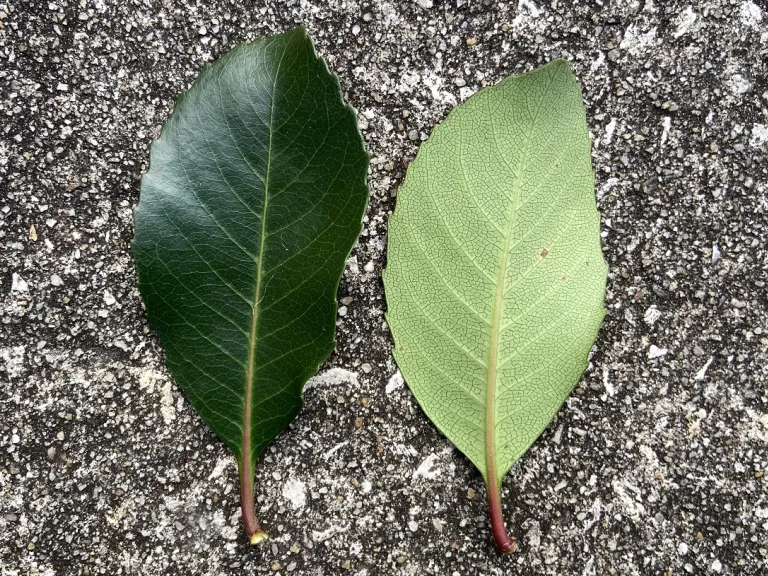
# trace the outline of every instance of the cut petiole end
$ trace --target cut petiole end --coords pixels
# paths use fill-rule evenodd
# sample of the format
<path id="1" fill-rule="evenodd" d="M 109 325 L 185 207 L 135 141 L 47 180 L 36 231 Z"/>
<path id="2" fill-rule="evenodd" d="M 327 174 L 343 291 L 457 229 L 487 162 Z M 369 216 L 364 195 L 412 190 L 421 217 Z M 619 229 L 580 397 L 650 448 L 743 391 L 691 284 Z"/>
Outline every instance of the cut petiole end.
<path id="1" fill-rule="evenodd" d="M 255 510 L 252 478 L 254 473 L 248 467 L 241 464 L 240 469 L 241 493 L 241 507 L 243 519 L 243 525 L 247 536 L 251 545 L 256 545 L 263 541 L 268 539 L 268 535 L 262 528 L 255 515 Z"/>
<path id="2" fill-rule="evenodd" d="M 504 554 L 509 554 L 514 553 L 517 549 L 518 545 L 516 539 L 504 534 L 504 539 L 501 541 L 495 537 L 496 545 L 499 551 Z"/>
<path id="3" fill-rule="evenodd" d="M 517 541 L 508 535 L 504 524 L 503 515 L 501 506 L 500 489 L 488 486 L 488 502 L 490 510 L 490 519 L 493 536 L 498 550 L 504 554 L 509 554 L 517 551 Z"/>

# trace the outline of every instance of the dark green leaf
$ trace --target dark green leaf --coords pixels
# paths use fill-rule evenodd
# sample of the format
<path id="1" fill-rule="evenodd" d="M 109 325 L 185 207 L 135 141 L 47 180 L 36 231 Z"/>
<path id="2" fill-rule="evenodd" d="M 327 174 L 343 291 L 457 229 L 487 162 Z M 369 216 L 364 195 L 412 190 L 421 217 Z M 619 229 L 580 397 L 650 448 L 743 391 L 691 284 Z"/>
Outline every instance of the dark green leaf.
<path id="1" fill-rule="evenodd" d="M 361 222 L 368 196 L 366 177 L 368 161 L 353 109 L 344 103 L 338 81 L 317 55 L 303 28 L 238 46 L 202 73 L 188 92 L 181 96 L 150 153 L 150 168 L 142 180 L 140 202 L 135 211 L 134 253 L 147 314 L 165 349 L 168 367 L 194 407 L 236 456 L 240 467 L 244 523 L 253 543 L 264 537 L 253 511 L 254 463 L 267 444 L 293 420 L 300 408 L 302 387 L 334 348 L 336 293 L 345 261 L 361 229 Z"/>

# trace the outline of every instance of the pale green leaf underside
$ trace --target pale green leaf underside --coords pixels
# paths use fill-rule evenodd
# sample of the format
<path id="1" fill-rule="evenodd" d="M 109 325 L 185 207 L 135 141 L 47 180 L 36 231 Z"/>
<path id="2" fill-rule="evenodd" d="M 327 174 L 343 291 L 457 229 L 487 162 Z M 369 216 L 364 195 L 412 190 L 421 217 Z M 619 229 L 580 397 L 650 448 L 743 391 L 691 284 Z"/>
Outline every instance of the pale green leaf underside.
<path id="1" fill-rule="evenodd" d="M 495 87 L 484 89 L 454 110 L 422 146 L 398 194 L 398 204 L 389 226 L 388 266 L 384 276 L 388 307 L 387 318 L 395 340 L 395 358 L 417 399 L 434 424 L 488 477 L 488 454 L 495 462 L 496 483 L 544 430 L 585 370 L 588 354 L 604 314 L 603 301 L 607 270 L 600 247 L 600 219 L 596 210 L 590 146 L 580 89 L 566 61 L 555 61 L 528 74 L 508 78 Z"/>

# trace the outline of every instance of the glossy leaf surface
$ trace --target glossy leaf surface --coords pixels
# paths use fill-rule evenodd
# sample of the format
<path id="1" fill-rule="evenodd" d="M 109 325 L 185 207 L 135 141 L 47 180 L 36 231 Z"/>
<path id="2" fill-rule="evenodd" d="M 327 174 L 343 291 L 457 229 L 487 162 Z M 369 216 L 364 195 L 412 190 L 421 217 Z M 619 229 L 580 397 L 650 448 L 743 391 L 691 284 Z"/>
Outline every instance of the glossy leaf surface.
<path id="1" fill-rule="evenodd" d="M 202 72 L 189 91 L 181 96 L 150 153 L 150 169 L 142 179 L 140 202 L 135 211 L 134 253 L 147 314 L 165 349 L 169 369 L 193 406 L 235 455 L 240 467 L 244 521 L 252 542 L 263 537 L 253 511 L 253 466 L 265 446 L 290 423 L 300 409 L 302 387 L 334 348 L 337 289 L 346 259 L 358 235 L 368 196 L 366 177 L 368 161 L 353 109 L 344 103 L 337 77 L 330 73 L 303 28 L 238 46 Z"/>
<path id="2" fill-rule="evenodd" d="M 437 426 L 481 471 L 488 486 L 494 532 L 499 547 L 509 552 L 515 545 L 506 536 L 500 514 L 499 489 L 502 478 L 547 426 L 586 368 L 588 355 L 604 315 L 603 301 L 607 271 L 600 246 L 600 219 L 596 210 L 589 140 L 580 89 L 568 63 L 561 60 L 483 90 L 453 110 L 420 149 L 399 192 L 397 206 L 389 227 L 388 264 L 384 277 L 388 306 L 387 318 L 395 340 L 395 358 L 420 405 Z"/>

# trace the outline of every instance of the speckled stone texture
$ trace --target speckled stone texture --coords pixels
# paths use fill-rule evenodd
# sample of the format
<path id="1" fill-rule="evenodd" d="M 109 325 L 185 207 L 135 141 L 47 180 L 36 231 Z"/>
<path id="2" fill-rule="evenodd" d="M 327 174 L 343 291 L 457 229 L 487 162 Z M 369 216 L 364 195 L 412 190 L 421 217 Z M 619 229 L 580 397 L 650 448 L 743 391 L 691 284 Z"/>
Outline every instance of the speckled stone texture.
<path id="1" fill-rule="evenodd" d="M 0 4 L 0 566 L 2 575 L 423 575 L 765 574 L 768 557 L 768 305 L 766 299 L 768 180 L 768 6 L 760 0 L 573 0 L 357 2 L 125 0 L 24 0 Z M 306 390 L 304 411 L 263 457 L 257 472 L 257 512 L 273 539 L 250 549 L 241 531 L 235 460 L 193 412 L 165 370 L 162 351 L 143 314 L 131 255 L 132 213 L 151 144 L 179 92 L 190 84 L 200 67 L 238 42 L 287 29 L 304 22 L 355 108 L 372 158 L 369 176 L 372 194 L 365 229 L 340 286 L 338 348 Z M 448 110 L 483 86 L 556 57 L 569 58 L 584 87 L 609 279 L 608 312 L 585 377 L 548 430 L 506 478 L 503 493 L 507 525 L 520 539 L 520 552 L 501 558 L 492 547 L 481 475 L 428 423 L 406 388 L 392 360 L 381 280 L 387 225 L 407 163 Z"/>

